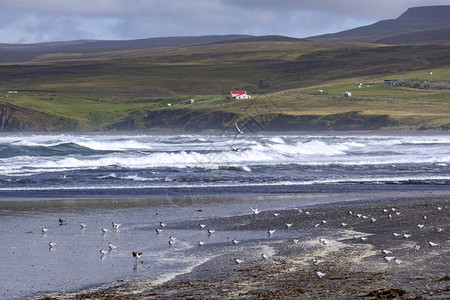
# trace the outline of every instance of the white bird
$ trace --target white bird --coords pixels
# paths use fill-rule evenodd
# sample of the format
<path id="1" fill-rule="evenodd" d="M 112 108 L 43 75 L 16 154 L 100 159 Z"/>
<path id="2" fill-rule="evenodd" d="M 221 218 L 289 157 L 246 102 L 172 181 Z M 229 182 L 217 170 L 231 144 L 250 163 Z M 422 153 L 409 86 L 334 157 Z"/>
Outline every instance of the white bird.
<path id="1" fill-rule="evenodd" d="M 203 246 L 205 243 L 201 241 L 199 241 L 198 244 L 198 246 Z"/>
<path id="2" fill-rule="evenodd" d="M 160 222 L 160 227 L 163 228 L 167 225 L 163 222 Z"/>
<path id="3" fill-rule="evenodd" d="M 84 223 L 81 223 L 80 225 L 81 229 L 84 229 L 88 226 Z"/>
<path id="4" fill-rule="evenodd" d="M 410 237 L 412 235 L 410 234 L 403 234 L 403 237 L 406 239 Z"/>
<path id="5" fill-rule="evenodd" d="M 206 226 L 205 224 L 199 224 L 200 228 L 204 229 Z"/>
<path id="6" fill-rule="evenodd" d="M 118 248 L 116 247 L 118 246 L 113 245 L 110 241 L 108 244 L 110 250 L 112 251 Z"/>
<path id="7" fill-rule="evenodd" d="M 396 212 L 396 214 L 398 217 L 401 213 L 400 212 Z"/>
<path id="8" fill-rule="evenodd" d="M 269 257 L 265 254 L 262 254 L 261 256 L 263 260 L 267 260 L 268 258 Z"/>
<path id="9" fill-rule="evenodd" d="M 322 223 L 325 224 L 328 222 L 326 220 L 322 220 Z"/>
<path id="10" fill-rule="evenodd" d="M 327 273 L 325 273 L 315 270 L 314 273 L 315 276 L 319 278 L 321 278 L 327 275 L 325 274 Z"/>
<path id="11" fill-rule="evenodd" d="M 268 232 L 269 235 L 273 235 L 273 234 L 275 231 L 275 229 L 269 229 Z"/>
<path id="12" fill-rule="evenodd" d="M 306 215 L 310 215 L 310 212 L 308 211 L 305 212 Z"/>
<path id="13" fill-rule="evenodd" d="M 341 223 L 341 226 L 344 227 L 348 225 L 348 223 Z"/>
<path id="14" fill-rule="evenodd" d="M 389 212 L 388 217 L 388 218 L 392 218 L 392 216 Z"/>
<path id="15" fill-rule="evenodd" d="M 59 218 L 59 225 L 65 225 L 68 223 L 66 221 L 61 218 Z"/>
<path id="16" fill-rule="evenodd" d="M 423 219 L 426 220 L 427 218 L 426 214 L 425 216 L 424 214 Z"/>
<path id="17" fill-rule="evenodd" d="M 251 209 L 254 215 L 255 214 L 256 215 L 260 213 L 260 211 L 256 208 L 251 208 Z"/>
<path id="18" fill-rule="evenodd" d="M 440 212 L 442 209 L 442 207 L 437 207 L 437 208 Z"/>
<path id="19" fill-rule="evenodd" d="M 207 231 L 209 235 L 212 235 L 215 231 L 216 230 L 208 229 Z"/>
<path id="20" fill-rule="evenodd" d="M 108 252 L 105 250 L 101 249 L 100 252 L 102 255 L 106 255 Z"/>
<path id="21" fill-rule="evenodd" d="M 236 264 L 240 264 L 244 262 L 245 261 L 237 258 L 234 259 L 234 260 Z"/>
<path id="22" fill-rule="evenodd" d="M 277 217 L 281 214 L 278 213 L 273 213 L 274 216 Z"/>
<path id="23" fill-rule="evenodd" d="M 169 239 L 168 243 L 170 247 L 171 246 L 174 244 L 174 240 L 170 239 Z"/>
<path id="24" fill-rule="evenodd" d="M 102 233 L 104 234 L 109 230 L 107 228 L 102 228 Z"/>
<path id="25" fill-rule="evenodd" d="M 388 254 L 392 252 L 392 251 L 384 249 L 382 251 L 383 254 Z"/>
<path id="26" fill-rule="evenodd" d="M 377 221 L 377 219 L 375 218 L 371 218 L 371 222 L 373 223 Z"/>
<path id="27" fill-rule="evenodd" d="M 417 252 L 418 251 L 420 250 L 420 245 L 415 245 L 414 248 Z"/>
<path id="28" fill-rule="evenodd" d="M 364 215 L 361 214 L 356 214 L 357 217 L 360 218 Z"/>
<path id="29" fill-rule="evenodd" d="M 51 248 L 55 247 L 56 243 L 51 241 L 50 243 L 49 241 L 49 247 Z"/>
<path id="30" fill-rule="evenodd" d="M 441 232 L 445 229 L 437 227 L 434 229 L 438 232 Z"/>
<path id="31" fill-rule="evenodd" d="M 353 213 L 350 209 L 348 212 L 351 216 Z"/>
<path id="32" fill-rule="evenodd" d="M 299 243 L 299 239 L 294 238 L 293 240 L 292 240 L 294 244 L 298 244 Z"/>
<path id="33" fill-rule="evenodd" d="M 292 228 L 290 227 L 294 224 L 292 223 L 287 223 L 285 224 L 287 228 Z"/>
<path id="34" fill-rule="evenodd" d="M 141 257 L 143 253 L 142 252 L 138 252 L 132 251 L 132 256 L 136 258 L 136 260 Z"/>
<path id="35" fill-rule="evenodd" d="M 232 241 L 233 244 L 237 244 L 240 242 L 238 240 L 234 239 Z"/>
<path id="36" fill-rule="evenodd" d="M 364 219 L 364 220 L 368 218 L 368 217 L 364 215 L 363 214 L 362 219 Z"/>
<path id="37" fill-rule="evenodd" d="M 121 224 L 113 222 L 112 221 L 112 225 L 113 229 L 118 229 L 121 225 Z"/>
<path id="38" fill-rule="evenodd" d="M 390 209 L 394 212 L 397 210 L 395 209 L 397 208 L 393 207 Z"/>
<path id="39" fill-rule="evenodd" d="M 384 259 L 386 262 L 390 262 L 392 260 L 396 258 L 392 256 L 385 256 Z"/>
<path id="40" fill-rule="evenodd" d="M 417 224 L 417 227 L 421 229 L 424 228 L 424 224 Z"/>
<path id="41" fill-rule="evenodd" d="M 161 234 L 162 233 L 162 229 L 160 228 L 156 228 L 155 230 L 157 234 Z"/>
<path id="42" fill-rule="evenodd" d="M 393 236 L 397 237 L 401 235 L 401 234 L 393 232 Z"/>
<path id="43" fill-rule="evenodd" d="M 400 264 L 404 261 L 398 260 L 400 259 L 396 259 L 393 261 L 397 264 Z"/>
<path id="44" fill-rule="evenodd" d="M 235 123 L 235 128 L 237 133 L 239 134 L 243 134 L 244 132 L 244 130 L 242 130 L 239 128 L 237 123 Z"/>
<path id="45" fill-rule="evenodd" d="M 438 246 L 438 244 L 430 241 L 431 242 L 428 242 L 429 245 L 433 247 Z"/>
<path id="46" fill-rule="evenodd" d="M 360 237 L 360 240 L 363 241 L 365 241 L 369 238 L 362 236 L 364 237 Z"/>
<path id="47" fill-rule="evenodd" d="M 320 223 L 316 223 L 315 225 L 314 223 L 314 228 L 316 228 L 320 226 Z"/>
<path id="48" fill-rule="evenodd" d="M 324 239 L 323 238 L 319 238 L 319 242 L 320 242 L 324 245 L 328 245 L 328 242 Z"/>
<path id="49" fill-rule="evenodd" d="M 42 233 L 45 234 L 48 230 L 49 229 L 45 227 L 43 228 L 42 229 Z"/>
<path id="50" fill-rule="evenodd" d="M 388 212 L 388 209 L 383 209 L 383 212 L 386 213 Z"/>
<path id="51" fill-rule="evenodd" d="M 312 261 L 313 266 L 314 265 L 317 265 L 325 261 L 322 259 L 318 259 L 314 258 Z"/>

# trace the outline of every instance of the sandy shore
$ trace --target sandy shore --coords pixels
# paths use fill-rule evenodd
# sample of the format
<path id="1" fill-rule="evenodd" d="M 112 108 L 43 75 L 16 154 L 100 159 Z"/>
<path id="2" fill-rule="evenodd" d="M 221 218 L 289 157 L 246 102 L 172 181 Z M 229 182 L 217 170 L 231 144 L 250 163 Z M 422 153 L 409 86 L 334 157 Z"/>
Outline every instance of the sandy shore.
<path id="1" fill-rule="evenodd" d="M 390 198 L 389 199 L 314 205 L 306 208 L 277 211 L 264 211 L 257 214 L 202 220 L 206 223 L 214 223 L 215 231 L 263 230 L 276 229 L 271 237 L 257 242 L 242 241 L 230 248 L 229 253 L 219 255 L 189 272 L 162 283 L 144 279 L 106 289 L 82 291 L 69 294 L 52 294 L 41 299 L 246 299 L 319 299 L 323 298 L 344 299 L 391 299 L 396 297 L 403 299 L 450 299 L 450 245 L 449 236 L 450 224 L 449 211 L 450 197 L 431 195 L 426 197 Z M 173 224 L 177 228 L 198 228 L 198 221 Z M 276 236 L 287 229 L 291 234 L 289 238 Z M 325 274 L 321 279 L 314 274 L 316 270 Z M 383 249 L 391 252 L 382 253 Z"/>

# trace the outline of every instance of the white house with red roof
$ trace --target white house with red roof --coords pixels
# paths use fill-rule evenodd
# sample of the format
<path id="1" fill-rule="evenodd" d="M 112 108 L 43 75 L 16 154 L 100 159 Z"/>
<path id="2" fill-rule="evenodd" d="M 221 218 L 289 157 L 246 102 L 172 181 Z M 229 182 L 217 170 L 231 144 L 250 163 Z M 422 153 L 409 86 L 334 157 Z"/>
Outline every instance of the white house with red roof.
<path id="1" fill-rule="evenodd" d="M 248 95 L 246 91 L 231 91 L 228 98 L 231 99 L 251 99 L 251 97 L 252 96 Z"/>

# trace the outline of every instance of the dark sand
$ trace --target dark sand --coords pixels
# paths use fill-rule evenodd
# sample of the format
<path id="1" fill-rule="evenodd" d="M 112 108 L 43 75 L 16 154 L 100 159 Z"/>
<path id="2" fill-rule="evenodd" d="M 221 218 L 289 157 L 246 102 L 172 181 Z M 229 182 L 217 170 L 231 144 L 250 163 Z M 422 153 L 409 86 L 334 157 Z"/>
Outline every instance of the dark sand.
<path id="1" fill-rule="evenodd" d="M 255 215 L 238 216 L 204 221 L 215 224 L 215 230 L 266 230 L 270 228 L 276 230 L 272 237 L 258 242 L 239 242 L 228 254 L 220 255 L 196 268 L 192 272 L 180 275 L 160 285 L 144 279 L 106 289 L 83 291 L 65 295 L 55 294 L 42 299 L 247 299 L 324 299 L 450 299 L 449 210 L 450 198 L 446 196 L 432 196 L 427 197 L 413 197 L 315 205 L 307 208 L 278 211 L 279 216 L 274 216 L 273 212 L 265 211 Z M 292 238 L 277 238 L 277 231 L 291 230 L 293 238 L 299 236 L 296 244 Z M 175 224 L 178 228 L 197 227 L 198 221 Z M 322 278 L 314 276 L 315 269 L 327 274 Z M 323 259 L 317 266 L 312 263 L 312 259 Z M 382 253 L 383 248 L 393 252 L 386 255 Z M 235 257 L 244 260 L 239 264 L 234 262 Z M 396 257 L 387 263 L 385 256 Z M 286 229 L 286 223 L 294 223 L 290 229 Z M 437 246 L 431 246 L 428 242 L 434 242 Z M 267 259 L 261 258 L 263 253 L 267 255 Z M 325 244 L 318 239 L 325 238 Z M 342 222 L 349 224 L 343 228 Z M 401 234 L 397 238 L 393 233 Z M 371 218 L 377 218 L 373 223 Z"/>

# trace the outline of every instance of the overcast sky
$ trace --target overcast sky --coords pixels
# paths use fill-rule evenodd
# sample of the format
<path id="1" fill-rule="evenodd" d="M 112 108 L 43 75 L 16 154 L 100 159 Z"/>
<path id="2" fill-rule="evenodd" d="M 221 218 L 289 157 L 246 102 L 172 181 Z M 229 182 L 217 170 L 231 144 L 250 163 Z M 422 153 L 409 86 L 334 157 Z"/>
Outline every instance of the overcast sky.
<path id="1" fill-rule="evenodd" d="M 87 39 L 132 39 L 173 36 L 191 36 L 225 34 L 239 34 L 264 35 L 275 34 L 299 38 L 340 31 L 374 23 L 381 20 L 396 18 L 410 7 L 430 5 L 450 5 L 450 0 L 238 0 L 0 0 L 0 43 L 25 43 Z"/>

